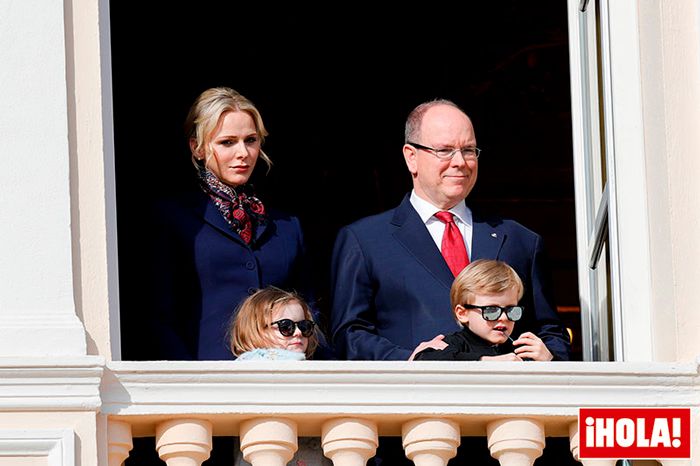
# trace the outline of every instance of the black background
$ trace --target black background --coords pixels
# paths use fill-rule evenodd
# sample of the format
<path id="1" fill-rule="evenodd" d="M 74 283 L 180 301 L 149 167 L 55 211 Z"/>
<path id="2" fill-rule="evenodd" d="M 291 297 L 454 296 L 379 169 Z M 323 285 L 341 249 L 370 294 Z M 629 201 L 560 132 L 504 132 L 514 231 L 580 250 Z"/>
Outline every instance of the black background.
<path id="1" fill-rule="evenodd" d="M 543 235 L 549 253 L 558 307 L 578 309 L 566 1 L 464 1 L 450 8 L 433 3 L 381 13 L 358 2 L 311 6 L 234 2 L 114 2 L 110 3 L 112 55 L 123 359 L 140 359 L 140 342 L 149 336 L 138 334 L 139 304 L 148 284 L 141 274 L 140 235 L 149 225 L 144 206 L 148 199 L 168 192 L 193 189 L 195 177 L 182 127 L 189 107 L 199 93 L 212 86 L 231 86 L 253 101 L 260 110 L 270 134 L 264 148 L 275 164 L 268 176 L 261 163 L 252 178 L 264 203 L 300 216 L 312 261 L 320 308 L 327 314 L 330 252 L 338 228 L 359 218 L 394 207 L 412 186 L 401 152 L 406 114 L 419 103 L 434 98 L 451 98 L 472 117 L 481 153 L 478 184 L 468 199 L 469 204 L 516 220 Z M 566 311 L 562 316 L 575 335 L 575 357 L 580 357 L 579 313 Z"/>

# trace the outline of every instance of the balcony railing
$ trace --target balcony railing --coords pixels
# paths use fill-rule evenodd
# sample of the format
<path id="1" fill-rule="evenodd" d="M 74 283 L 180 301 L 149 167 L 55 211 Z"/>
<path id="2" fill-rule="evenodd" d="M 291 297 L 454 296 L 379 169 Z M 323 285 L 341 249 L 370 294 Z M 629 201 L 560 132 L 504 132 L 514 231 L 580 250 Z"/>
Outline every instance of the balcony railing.
<path id="1" fill-rule="evenodd" d="M 462 436 L 486 436 L 491 455 L 505 466 L 531 465 L 541 455 L 548 437 L 569 437 L 572 456 L 578 460 L 577 414 L 580 407 L 690 407 L 693 423 L 697 423 L 700 404 L 700 380 L 697 363 L 512 363 L 275 361 L 251 361 L 243 362 L 107 362 L 100 391 L 102 413 L 108 415 L 110 466 L 118 466 L 128 455 L 134 437 L 155 436 L 158 454 L 169 465 L 198 465 L 209 456 L 213 436 L 239 436 L 244 458 L 255 466 L 287 464 L 297 447 L 297 436 L 320 436 L 324 454 L 338 466 L 362 465 L 375 454 L 379 436 L 401 436 L 405 453 L 416 465 L 445 465 L 454 454 Z M 582 464 L 615 465 L 615 460 L 581 460 Z M 696 441 L 692 464 L 698 464 L 698 446 Z M 671 462 L 675 464 L 691 464 L 690 460 Z"/>

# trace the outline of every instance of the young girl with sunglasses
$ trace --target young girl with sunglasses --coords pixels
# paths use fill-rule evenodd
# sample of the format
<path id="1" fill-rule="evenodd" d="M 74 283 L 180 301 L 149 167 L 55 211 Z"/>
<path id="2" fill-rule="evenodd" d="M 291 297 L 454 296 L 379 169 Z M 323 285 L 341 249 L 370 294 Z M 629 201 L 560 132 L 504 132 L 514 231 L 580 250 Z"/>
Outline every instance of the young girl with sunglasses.
<path id="1" fill-rule="evenodd" d="M 517 304 L 523 295 L 523 284 L 516 272 L 508 265 L 502 261 L 481 259 L 475 261 L 462 270 L 455 279 L 451 288 L 451 303 L 456 320 L 463 326 L 462 330 L 446 336 L 443 341 L 448 346 L 441 350 L 430 348 L 424 350 L 416 355 L 415 360 L 489 360 L 520 361 L 527 360 L 548 361 L 553 359 L 553 355 L 538 336 L 530 332 L 524 332 L 515 341 L 510 335 L 514 332 L 515 323 L 523 317 L 524 308 Z"/>
<path id="2" fill-rule="evenodd" d="M 230 329 L 230 348 L 237 360 L 283 359 L 302 360 L 311 358 L 318 345 L 317 329 L 309 306 L 299 295 L 270 286 L 257 291 L 242 302 L 237 311 Z"/>
<path id="3" fill-rule="evenodd" d="M 311 358 L 319 343 L 319 334 L 308 305 L 299 295 L 270 286 L 256 292 L 243 301 L 236 314 L 230 327 L 230 348 L 237 360 L 302 360 Z M 298 448 L 290 464 L 297 466 L 332 466 L 332 462 L 324 457 L 319 437 L 299 437 Z M 249 466 L 236 447 L 234 466 Z"/>

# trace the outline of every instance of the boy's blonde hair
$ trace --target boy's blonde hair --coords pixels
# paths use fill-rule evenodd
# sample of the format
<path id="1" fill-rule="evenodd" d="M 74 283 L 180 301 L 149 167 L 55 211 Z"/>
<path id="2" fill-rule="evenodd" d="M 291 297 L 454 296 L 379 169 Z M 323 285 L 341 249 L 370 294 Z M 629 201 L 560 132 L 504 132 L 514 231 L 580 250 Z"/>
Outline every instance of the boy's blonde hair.
<path id="1" fill-rule="evenodd" d="M 313 321 L 312 311 L 308 305 L 300 296 L 293 292 L 290 292 L 271 286 L 259 290 L 244 300 L 238 308 L 229 327 L 229 343 L 231 352 L 236 356 L 240 356 L 242 353 L 256 349 L 269 348 L 269 342 L 265 337 L 265 330 L 272 322 L 272 314 L 274 309 L 290 303 L 298 303 L 304 311 L 304 318 Z M 311 357 L 318 345 L 318 329 L 314 326 L 314 333 L 308 339 L 308 345 L 305 353 L 307 358 Z"/>
<path id="2" fill-rule="evenodd" d="M 517 273 L 505 262 L 494 260 L 480 259 L 471 263 L 459 273 L 452 284 L 450 292 L 451 304 L 453 311 L 458 304 L 471 304 L 477 294 L 497 294 L 512 289 L 516 290 L 519 301 L 522 297 L 524 292 L 524 285 Z"/>

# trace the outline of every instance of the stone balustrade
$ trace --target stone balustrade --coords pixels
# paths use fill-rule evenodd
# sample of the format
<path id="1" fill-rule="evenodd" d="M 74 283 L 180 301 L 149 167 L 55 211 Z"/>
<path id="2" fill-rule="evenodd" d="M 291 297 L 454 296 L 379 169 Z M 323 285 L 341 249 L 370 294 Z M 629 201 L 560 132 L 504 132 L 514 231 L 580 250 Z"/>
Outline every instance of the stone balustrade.
<path id="1" fill-rule="evenodd" d="M 255 466 L 284 466 L 294 457 L 298 436 L 320 436 L 323 452 L 337 466 L 362 466 L 375 454 L 380 436 L 401 436 L 406 456 L 419 466 L 444 466 L 455 455 L 462 436 L 485 436 L 492 456 L 504 466 L 532 466 L 544 449 L 547 437 L 568 437 L 573 458 L 579 460 L 577 416 L 580 407 L 690 407 L 695 424 L 699 418 L 700 394 L 697 364 L 571 363 L 478 363 L 410 362 L 253 361 L 243 362 L 108 362 L 101 389 L 102 413 L 107 416 L 110 466 L 117 466 L 123 461 L 134 437 L 155 436 L 158 453 L 168 466 L 199 466 L 210 454 L 213 435 L 239 436 L 243 458 Z M 582 460 L 583 465 L 614 465 L 616 460 Z M 693 463 L 664 461 L 664 465 Z"/>
<path id="2" fill-rule="evenodd" d="M 693 440 L 690 461 L 660 460 L 664 466 L 700 465 L 697 427 L 700 423 L 700 377 L 697 363 L 642 363 L 372 362 L 346 361 L 107 362 L 100 357 L 52 358 L 0 358 L 0 458 L 63 454 L 63 459 L 46 464 L 118 466 L 127 458 L 135 441 L 143 446 L 142 437 L 155 438 L 154 450 L 169 465 L 199 465 L 212 454 L 214 436 L 239 437 L 241 456 L 256 465 L 283 465 L 294 455 L 300 437 L 318 437 L 324 454 L 338 466 L 363 465 L 375 454 L 384 437 L 401 439 L 406 456 L 418 465 L 445 465 L 467 437 L 482 437 L 492 456 L 505 465 L 531 465 L 551 442 L 556 444 L 558 455 L 579 459 L 578 410 L 591 407 L 690 408 Z M 615 460 L 581 460 L 584 465 L 614 465 Z M 570 454 L 561 447 L 569 442 Z"/>

